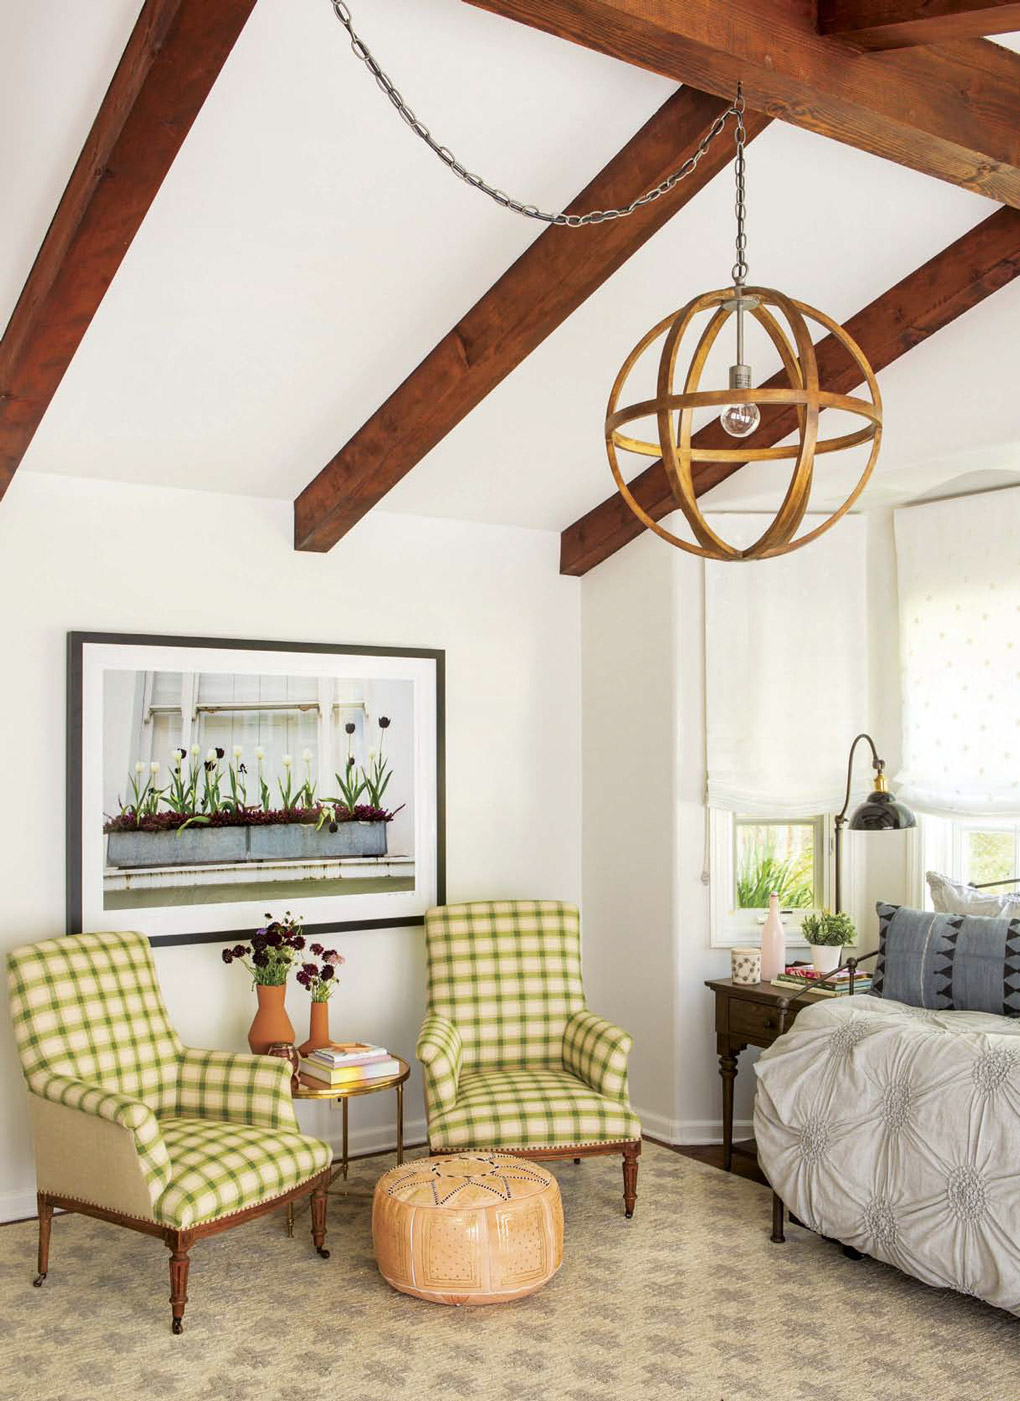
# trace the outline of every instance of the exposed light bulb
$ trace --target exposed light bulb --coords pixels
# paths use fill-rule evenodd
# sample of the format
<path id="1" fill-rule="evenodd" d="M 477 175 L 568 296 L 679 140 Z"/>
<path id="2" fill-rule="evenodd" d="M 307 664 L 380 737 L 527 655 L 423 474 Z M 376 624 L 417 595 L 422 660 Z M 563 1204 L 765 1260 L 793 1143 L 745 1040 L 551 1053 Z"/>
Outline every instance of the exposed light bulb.
<path id="1" fill-rule="evenodd" d="M 721 427 L 731 436 L 738 438 L 746 437 L 756 429 L 760 422 L 760 411 L 757 405 L 752 403 L 740 403 L 730 405 L 723 410 L 720 416 Z M 749 365 L 739 363 L 730 367 L 729 376 L 729 389 L 747 389 L 751 387 L 751 370 Z M 743 347 L 738 343 L 738 355 Z M 738 334 L 741 329 L 738 321 Z M 738 337 L 742 342 L 742 334 Z"/>
<path id="2" fill-rule="evenodd" d="M 756 404 L 747 403 L 730 405 L 724 410 L 720 416 L 721 425 L 728 434 L 736 438 L 746 437 L 756 429 L 760 422 L 760 412 Z"/>

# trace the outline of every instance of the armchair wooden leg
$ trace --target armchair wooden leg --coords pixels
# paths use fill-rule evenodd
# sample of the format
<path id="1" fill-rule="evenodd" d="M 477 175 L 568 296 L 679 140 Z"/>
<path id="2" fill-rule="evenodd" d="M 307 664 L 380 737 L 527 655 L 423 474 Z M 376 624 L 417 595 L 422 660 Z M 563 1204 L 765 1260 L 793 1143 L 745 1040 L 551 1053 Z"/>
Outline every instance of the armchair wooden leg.
<path id="1" fill-rule="evenodd" d="M 171 1289 L 170 1300 L 172 1308 L 172 1332 L 179 1335 L 183 1330 L 183 1316 L 188 1297 L 187 1286 L 190 1262 L 189 1252 L 192 1241 L 183 1231 L 170 1243 L 171 1255 L 169 1268 Z"/>
<path id="2" fill-rule="evenodd" d="M 634 1212 L 636 1200 L 636 1186 L 638 1170 L 638 1159 L 641 1149 L 640 1141 L 625 1144 L 623 1148 L 623 1167 L 625 1215 L 627 1219 L 632 1218 Z"/>
<path id="3" fill-rule="evenodd" d="M 324 1245 L 326 1234 L 326 1223 L 328 1199 L 327 1193 L 328 1179 L 328 1174 L 321 1178 L 313 1190 L 311 1197 L 311 1214 L 313 1243 L 318 1254 L 324 1259 L 329 1259 L 330 1252 Z"/>
<path id="4" fill-rule="evenodd" d="M 53 1206 L 44 1194 L 40 1193 L 37 1196 L 39 1227 L 38 1258 L 38 1273 L 33 1282 L 36 1287 L 40 1287 L 46 1278 L 48 1270 L 48 1259 Z"/>

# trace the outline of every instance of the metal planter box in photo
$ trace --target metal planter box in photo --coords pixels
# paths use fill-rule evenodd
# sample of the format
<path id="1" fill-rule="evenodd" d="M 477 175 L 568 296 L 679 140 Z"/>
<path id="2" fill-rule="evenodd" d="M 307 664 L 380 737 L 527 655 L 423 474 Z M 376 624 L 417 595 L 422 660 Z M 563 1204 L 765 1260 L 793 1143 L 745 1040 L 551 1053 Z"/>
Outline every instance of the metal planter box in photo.
<path id="1" fill-rule="evenodd" d="M 294 823 L 254 826 L 249 829 L 249 853 L 252 860 L 323 859 L 354 856 L 368 857 L 385 856 L 387 852 L 386 822 L 346 822 L 338 824 L 335 833 L 325 826 L 318 830 L 311 823 Z"/>
<path id="2" fill-rule="evenodd" d="M 197 826 L 181 831 L 153 832 L 138 831 L 110 832 L 107 839 L 107 865 L 120 868 L 136 868 L 243 862 L 247 856 L 246 830 L 241 827 L 224 827 L 208 828 Z"/>

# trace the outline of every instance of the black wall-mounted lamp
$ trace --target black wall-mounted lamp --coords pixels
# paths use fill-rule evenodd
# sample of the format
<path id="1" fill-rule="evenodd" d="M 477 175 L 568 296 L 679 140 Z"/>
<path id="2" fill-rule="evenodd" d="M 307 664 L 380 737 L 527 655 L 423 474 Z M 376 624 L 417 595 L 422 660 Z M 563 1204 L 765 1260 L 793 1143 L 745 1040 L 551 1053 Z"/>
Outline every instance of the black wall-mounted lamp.
<path id="1" fill-rule="evenodd" d="M 874 831 L 893 831 L 910 829 L 916 827 L 916 817 L 911 809 L 897 800 L 889 790 L 884 771 L 885 766 L 870 735 L 863 733 L 854 738 L 848 760 L 846 794 L 843 807 L 835 818 L 834 887 L 834 907 L 836 912 L 841 911 L 842 841 L 843 828 L 848 825 L 851 830 Z M 866 740 L 871 748 L 875 775 L 873 791 L 854 811 L 848 820 L 854 756 L 860 740 Z"/>

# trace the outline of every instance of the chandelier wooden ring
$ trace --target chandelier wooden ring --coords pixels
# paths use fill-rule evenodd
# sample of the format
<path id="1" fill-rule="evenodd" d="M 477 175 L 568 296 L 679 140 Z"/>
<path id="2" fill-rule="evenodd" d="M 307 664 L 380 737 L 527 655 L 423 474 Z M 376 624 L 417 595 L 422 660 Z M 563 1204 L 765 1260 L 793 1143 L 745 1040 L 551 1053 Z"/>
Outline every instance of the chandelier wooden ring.
<path id="1" fill-rule="evenodd" d="M 770 558 L 806 544 L 834 525 L 856 503 L 876 463 L 881 438 L 882 406 L 876 378 L 855 340 L 830 317 L 771 288 L 729 288 L 701 295 L 648 331 L 625 361 L 611 390 L 605 425 L 607 455 L 618 490 L 641 523 L 677 547 L 702 557 L 726 560 Z M 693 464 L 774 461 L 793 458 L 793 469 L 784 498 L 772 521 L 755 542 L 741 550 L 725 541 L 709 526 L 698 506 Z M 743 389 L 699 390 L 699 385 L 710 353 L 728 318 L 734 314 L 740 296 L 747 311 L 765 331 L 780 357 L 788 384 Z M 753 446 L 760 429 L 728 448 L 699 448 L 693 440 L 694 411 L 737 404 L 792 407 L 797 417 L 797 442 L 784 446 Z M 812 531 L 796 537 L 809 505 L 815 456 L 870 442 L 871 452 L 856 485 L 843 503 Z M 697 543 L 682 539 L 656 522 L 635 498 L 621 471 L 619 450 L 661 458 L 675 501 L 691 528 Z M 817 359 L 807 323 L 814 320 L 842 345 L 863 379 L 869 398 L 823 389 L 819 383 Z M 619 407 L 620 396 L 632 370 L 654 341 L 666 334 L 659 358 L 656 397 Z M 827 407 L 864 418 L 865 427 L 826 439 L 818 437 L 818 415 Z M 684 339 L 695 317 L 706 311 L 714 311 L 695 346 L 681 390 L 677 391 L 677 363 Z M 654 418 L 659 440 L 637 438 L 621 430 L 639 418 Z M 788 334 L 770 308 L 779 312 L 792 334 Z"/>

